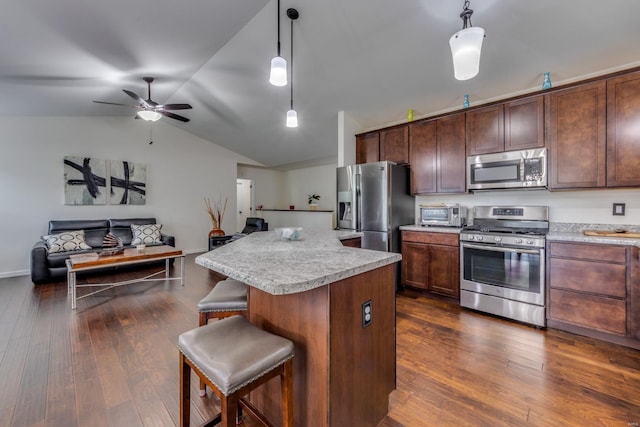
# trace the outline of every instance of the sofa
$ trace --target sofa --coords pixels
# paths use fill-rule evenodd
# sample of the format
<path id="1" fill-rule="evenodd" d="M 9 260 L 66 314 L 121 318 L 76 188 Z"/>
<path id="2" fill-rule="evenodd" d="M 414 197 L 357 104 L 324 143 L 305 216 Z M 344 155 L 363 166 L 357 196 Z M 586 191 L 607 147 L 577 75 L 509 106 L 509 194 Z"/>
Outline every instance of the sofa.
<path id="1" fill-rule="evenodd" d="M 48 236 L 80 230 L 84 231 L 84 249 L 68 250 L 53 252 L 44 237 L 35 243 L 31 251 L 30 263 L 31 267 L 31 278 L 34 284 L 39 284 L 66 279 L 67 271 L 65 261 L 73 254 L 99 252 L 104 249 L 103 245 L 108 234 L 120 241 L 125 248 L 132 247 L 133 234 L 131 224 L 139 225 L 156 224 L 156 218 L 130 218 L 126 219 L 69 220 L 50 220 L 48 227 Z M 175 237 L 160 233 L 160 244 L 175 246 Z"/>

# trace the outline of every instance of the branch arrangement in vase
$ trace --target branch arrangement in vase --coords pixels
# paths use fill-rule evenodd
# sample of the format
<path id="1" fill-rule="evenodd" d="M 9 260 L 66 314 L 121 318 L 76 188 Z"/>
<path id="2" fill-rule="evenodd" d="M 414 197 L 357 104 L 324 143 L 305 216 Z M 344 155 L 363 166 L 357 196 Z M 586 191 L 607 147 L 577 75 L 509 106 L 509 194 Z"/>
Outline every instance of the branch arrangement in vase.
<path id="1" fill-rule="evenodd" d="M 222 221 L 226 210 L 228 198 L 224 198 L 224 203 L 222 203 L 222 199 L 215 199 L 212 204 L 211 200 L 206 197 L 204 199 L 207 212 L 210 217 L 212 224 L 213 229 L 217 229 L 221 228 Z"/>

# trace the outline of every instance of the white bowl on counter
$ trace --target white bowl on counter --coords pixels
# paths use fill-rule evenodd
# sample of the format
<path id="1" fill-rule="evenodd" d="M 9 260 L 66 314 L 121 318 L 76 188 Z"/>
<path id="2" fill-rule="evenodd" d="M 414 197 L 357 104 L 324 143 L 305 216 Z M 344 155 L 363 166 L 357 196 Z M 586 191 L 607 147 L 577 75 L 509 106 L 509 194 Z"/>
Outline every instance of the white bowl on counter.
<path id="1" fill-rule="evenodd" d="M 280 227 L 275 229 L 276 234 L 280 240 L 287 241 L 293 241 L 300 240 L 301 238 L 303 227 Z"/>

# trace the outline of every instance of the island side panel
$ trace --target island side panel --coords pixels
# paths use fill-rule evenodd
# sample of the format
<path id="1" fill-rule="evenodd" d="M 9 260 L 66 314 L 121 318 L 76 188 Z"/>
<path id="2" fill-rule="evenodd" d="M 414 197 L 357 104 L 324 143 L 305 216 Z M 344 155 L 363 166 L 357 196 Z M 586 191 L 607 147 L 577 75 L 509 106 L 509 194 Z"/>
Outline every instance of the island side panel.
<path id="1" fill-rule="evenodd" d="M 395 294 L 392 265 L 381 268 L 305 292 L 286 295 L 273 295 L 249 287 L 249 315 L 252 322 L 261 328 L 290 339 L 295 343 L 294 372 L 294 421 L 296 426 L 313 427 L 356 425 L 365 427 L 377 425 L 387 413 L 389 395 L 395 387 Z M 277 426 L 280 422 L 280 386 L 278 380 L 274 380 L 252 393 L 251 400 Z M 362 303 L 371 300 L 374 318 L 370 326 L 362 328 Z"/>
<path id="2" fill-rule="evenodd" d="M 294 374 L 294 423 L 296 427 L 323 427 L 328 425 L 329 403 L 329 286 L 325 286 L 305 292 L 285 295 L 273 295 L 249 286 L 249 317 L 251 322 L 260 328 L 289 339 L 295 343 L 295 355 L 293 360 Z M 275 425 L 282 425 L 280 409 L 280 382 L 274 379 L 250 394 L 251 400 L 267 417 Z"/>
<path id="3" fill-rule="evenodd" d="M 389 395 L 395 388 L 396 357 L 395 344 L 395 300 L 394 265 L 389 265 L 330 285 L 330 426 L 346 426 L 375 427 L 388 413 Z M 371 300 L 372 322 L 363 328 L 362 315 L 362 304 Z"/>

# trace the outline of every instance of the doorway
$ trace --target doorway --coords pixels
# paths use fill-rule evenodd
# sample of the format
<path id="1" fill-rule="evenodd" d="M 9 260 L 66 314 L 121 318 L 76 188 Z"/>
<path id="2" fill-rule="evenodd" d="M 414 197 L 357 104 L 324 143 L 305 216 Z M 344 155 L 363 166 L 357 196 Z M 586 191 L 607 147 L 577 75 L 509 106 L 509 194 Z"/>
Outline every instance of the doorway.
<path id="1" fill-rule="evenodd" d="M 236 219 L 237 232 L 240 232 L 244 228 L 247 217 L 253 216 L 254 212 L 254 203 L 253 180 L 249 179 L 237 179 L 237 221 Z"/>

